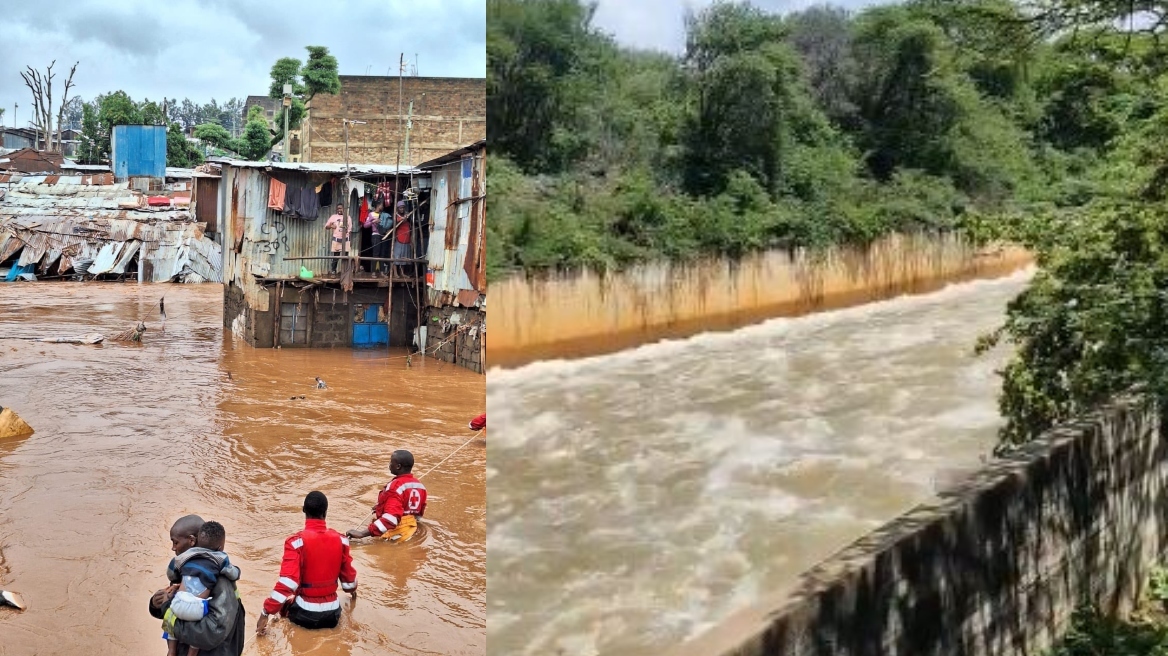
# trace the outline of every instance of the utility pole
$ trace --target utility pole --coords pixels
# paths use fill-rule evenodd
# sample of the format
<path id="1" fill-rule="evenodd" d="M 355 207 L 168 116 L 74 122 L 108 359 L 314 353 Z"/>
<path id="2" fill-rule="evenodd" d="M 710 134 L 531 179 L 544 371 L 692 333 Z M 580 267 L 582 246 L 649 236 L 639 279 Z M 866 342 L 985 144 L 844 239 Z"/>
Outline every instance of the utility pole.
<path id="1" fill-rule="evenodd" d="M 405 159 L 408 167 L 410 164 L 409 143 L 410 131 L 412 127 L 412 119 L 413 99 L 409 103 L 409 108 L 405 126 L 405 136 L 404 143 Z"/>
<path id="2" fill-rule="evenodd" d="M 283 84 L 283 90 L 284 126 L 282 151 L 283 149 L 283 162 L 290 162 L 289 119 L 291 104 L 292 84 Z"/>
<path id="3" fill-rule="evenodd" d="M 344 178 L 345 182 L 344 187 L 346 216 L 351 222 L 351 208 L 348 207 L 348 194 L 349 182 L 351 178 L 351 173 L 349 169 L 349 124 L 364 124 L 367 122 L 347 119 L 343 119 L 344 136 L 345 142 L 344 149 L 345 169 Z M 354 259 L 353 264 L 353 271 L 356 272 L 359 261 L 351 246 L 349 256 Z M 359 232 L 358 224 L 351 223 L 350 232 Z M 359 253 L 362 245 L 358 243 L 356 252 Z"/>
<path id="4" fill-rule="evenodd" d="M 14 102 L 13 123 L 13 128 L 17 128 L 17 111 L 19 106 L 18 103 Z"/>

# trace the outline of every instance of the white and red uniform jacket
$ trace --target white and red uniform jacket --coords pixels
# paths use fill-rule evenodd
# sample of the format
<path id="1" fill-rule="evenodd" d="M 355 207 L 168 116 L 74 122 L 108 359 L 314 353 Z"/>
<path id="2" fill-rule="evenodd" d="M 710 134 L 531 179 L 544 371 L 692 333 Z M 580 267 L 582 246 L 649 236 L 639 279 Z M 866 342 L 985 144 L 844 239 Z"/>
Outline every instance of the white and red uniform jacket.
<path id="1" fill-rule="evenodd" d="M 324 520 L 307 519 L 303 530 L 286 539 L 279 578 L 272 593 L 264 602 L 263 609 L 270 615 L 277 614 L 288 600 L 294 599 L 294 603 L 306 611 L 329 612 L 340 608 L 337 590 L 339 581 L 340 588 L 346 592 L 351 592 L 357 588 L 356 573 L 352 563 L 348 538 L 333 530 L 328 529 Z"/>
<path id="2" fill-rule="evenodd" d="M 373 536 L 378 536 L 396 528 L 403 516 L 412 515 L 420 518 L 424 514 L 427 497 L 426 488 L 411 474 L 404 474 L 393 478 L 379 494 L 377 504 L 374 508 L 375 519 L 367 528 Z"/>

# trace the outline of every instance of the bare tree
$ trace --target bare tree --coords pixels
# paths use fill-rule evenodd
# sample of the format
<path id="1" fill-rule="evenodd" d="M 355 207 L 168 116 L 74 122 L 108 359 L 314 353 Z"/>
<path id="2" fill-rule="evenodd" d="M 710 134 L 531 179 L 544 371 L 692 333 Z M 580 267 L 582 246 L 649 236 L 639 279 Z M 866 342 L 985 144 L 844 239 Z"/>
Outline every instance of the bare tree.
<path id="1" fill-rule="evenodd" d="M 69 91 L 73 85 L 72 80 L 79 62 L 74 64 L 65 83 L 64 93 L 57 114 L 58 131 L 54 143 L 52 89 L 52 82 L 55 75 L 52 70 L 55 64 L 55 59 L 47 68 L 44 74 L 30 66 L 26 66 L 27 71 L 21 73 L 22 78 L 33 95 L 34 105 L 35 125 L 37 130 L 44 135 L 46 151 L 59 151 L 61 138 L 59 127 L 61 123 L 68 98 Z"/>

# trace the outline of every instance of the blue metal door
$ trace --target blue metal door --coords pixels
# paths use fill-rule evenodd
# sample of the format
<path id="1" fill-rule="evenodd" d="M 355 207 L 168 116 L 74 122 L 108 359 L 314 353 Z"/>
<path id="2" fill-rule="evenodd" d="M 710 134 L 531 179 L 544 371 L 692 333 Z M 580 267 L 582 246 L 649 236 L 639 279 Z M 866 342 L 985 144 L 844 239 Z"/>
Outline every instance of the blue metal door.
<path id="1" fill-rule="evenodd" d="M 354 347 L 362 347 L 387 346 L 389 338 L 388 326 L 387 322 L 379 321 L 382 304 L 371 304 L 364 307 L 362 312 L 354 318 L 352 343 Z"/>

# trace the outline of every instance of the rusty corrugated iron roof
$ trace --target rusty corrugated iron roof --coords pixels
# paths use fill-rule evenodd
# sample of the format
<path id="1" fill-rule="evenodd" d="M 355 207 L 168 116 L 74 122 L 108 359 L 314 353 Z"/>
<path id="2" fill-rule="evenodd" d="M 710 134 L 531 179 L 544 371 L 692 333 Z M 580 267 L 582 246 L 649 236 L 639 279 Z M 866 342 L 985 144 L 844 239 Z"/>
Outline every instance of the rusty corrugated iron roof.
<path id="1" fill-rule="evenodd" d="M 26 148 L 4 155 L 0 157 L 0 170 L 13 172 L 51 174 L 60 173 L 65 160 L 64 156 L 59 153 L 38 151 L 31 148 Z"/>
<path id="2" fill-rule="evenodd" d="M 92 273 L 122 273 L 136 253 L 150 282 L 162 282 L 178 277 L 193 281 L 222 281 L 221 265 L 222 259 L 219 246 L 203 235 L 203 224 L 195 222 L 188 209 L 169 207 L 153 208 L 146 204 L 144 195 L 128 188 L 126 183 L 99 185 L 64 182 L 69 176 L 24 176 L 18 184 L 10 184 L 0 202 L 0 251 L 7 251 L 2 260 L 23 249 L 18 265 L 38 264 L 45 271 L 59 258 L 62 273 L 76 262 L 91 260 Z"/>

